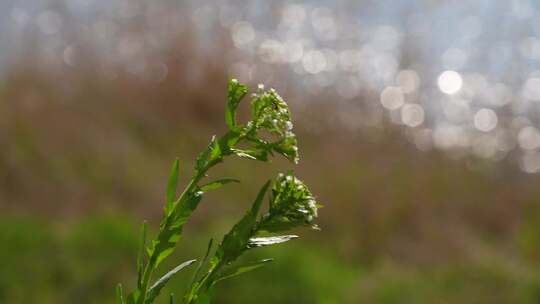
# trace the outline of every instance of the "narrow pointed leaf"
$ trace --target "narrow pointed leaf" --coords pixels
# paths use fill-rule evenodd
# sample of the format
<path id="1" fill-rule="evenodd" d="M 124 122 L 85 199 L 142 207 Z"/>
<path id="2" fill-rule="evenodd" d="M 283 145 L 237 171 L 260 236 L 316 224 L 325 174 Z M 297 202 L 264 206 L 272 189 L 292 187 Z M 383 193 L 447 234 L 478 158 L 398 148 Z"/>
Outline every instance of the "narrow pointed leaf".
<path id="1" fill-rule="evenodd" d="M 139 250 L 137 258 L 137 262 L 138 280 L 138 287 L 141 287 L 141 282 L 145 265 L 146 244 L 147 228 L 147 224 L 148 223 L 144 222 L 141 226 Z"/>
<path id="2" fill-rule="evenodd" d="M 262 247 L 282 243 L 298 238 L 298 236 L 294 235 L 285 235 L 281 236 L 259 237 L 249 239 L 248 246 L 248 248 Z"/>
<path id="3" fill-rule="evenodd" d="M 173 164 L 169 178 L 168 183 L 166 197 L 166 214 L 170 214 L 169 213 L 172 209 L 176 196 L 177 187 L 179 174 L 179 161 L 180 160 L 176 159 Z"/>
<path id="4" fill-rule="evenodd" d="M 134 304 L 138 302 L 140 297 L 140 290 L 138 289 L 128 295 L 126 300 L 126 304 Z"/>
<path id="5" fill-rule="evenodd" d="M 222 273 L 222 275 L 214 282 L 216 283 L 220 281 L 228 279 L 242 274 L 248 272 L 252 271 L 264 266 L 269 263 L 273 261 L 273 259 L 265 259 L 258 261 L 242 265 L 243 266 L 236 267 Z"/>
<path id="6" fill-rule="evenodd" d="M 194 273 L 192 280 L 191 289 L 194 286 L 199 275 L 203 265 L 207 262 L 209 256 L 213 245 L 213 238 L 211 238 L 208 244 L 207 249 L 204 256 L 200 261 L 195 272 Z"/>
<path id="7" fill-rule="evenodd" d="M 264 197 L 270 185 L 271 181 L 267 181 L 260 190 L 255 201 L 254 202 L 251 210 L 252 214 L 257 215 L 259 211 L 261 206 L 264 199 Z"/>
<path id="8" fill-rule="evenodd" d="M 205 192 L 209 191 L 210 190 L 214 190 L 219 188 L 226 184 L 231 183 L 237 183 L 241 182 L 237 179 L 229 178 L 222 178 L 224 179 L 220 179 L 216 180 L 204 185 L 200 188 L 200 191 Z"/>
<path id="9" fill-rule="evenodd" d="M 149 288 L 147 297 L 145 303 L 149 304 L 153 303 L 154 299 L 158 296 L 161 290 L 170 279 L 177 273 L 186 267 L 194 263 L 197 260 L 189 260 L 179 265 L 160 278 L 160 279 Z"/>
<path id="10" fill-rule="evenodd" d="M 157 239 L 153 240 L 151 245 L 148 250 L 148 255 L 153 262 L 154 260 L 154 267 L 157 268 L 161 262 L 173 252 L 175 247 L 182 235 L 184 226 L 187 221 L 202 199 L 202 192 L 199 191 L 187 196 L 180 200 L 167 218 L 163 219 L 160 225 L 160 232 Z"/>
<path id="11" fill-rule="evenodd" d="M 216 253 L 216 259 L 225 264 L 233 261 L 246 250 L 249 239 L 253 236 L 253 229 L 256 225 L 257 215 L 259 211 L 270 183 L 269 180 L 260 190 L 256 199 L 253 204 L 251 209 L 244 216 L 224 237 Z"/>
<path id="12" fill-rule="evenodd" d="M 125 302 L 123 296 L 123 291 L 122 284 L 118 284 L 116 289 L 116 293 L 117 301 L 119 304 L 125 304 Z"/>

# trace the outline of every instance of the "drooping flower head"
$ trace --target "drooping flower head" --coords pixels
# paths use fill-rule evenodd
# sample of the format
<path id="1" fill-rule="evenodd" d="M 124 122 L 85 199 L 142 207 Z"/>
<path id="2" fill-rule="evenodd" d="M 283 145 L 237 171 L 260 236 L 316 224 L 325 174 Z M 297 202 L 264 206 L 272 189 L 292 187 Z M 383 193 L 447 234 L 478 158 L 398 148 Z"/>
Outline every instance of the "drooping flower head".
<path id="1" fill-rule="evenodd" d="M 287 230 L 294 227 L 308 225 L 317 228 L 313 223 L 317 216 L 317 210 L 319 206 L 314 197 L 305 184 L 291 173 L 279 174 L 273 185 L 270 201 L 270 207 L 268 212 L 263 218 L 260 226 L 261 230 L 272 232 Z"/>

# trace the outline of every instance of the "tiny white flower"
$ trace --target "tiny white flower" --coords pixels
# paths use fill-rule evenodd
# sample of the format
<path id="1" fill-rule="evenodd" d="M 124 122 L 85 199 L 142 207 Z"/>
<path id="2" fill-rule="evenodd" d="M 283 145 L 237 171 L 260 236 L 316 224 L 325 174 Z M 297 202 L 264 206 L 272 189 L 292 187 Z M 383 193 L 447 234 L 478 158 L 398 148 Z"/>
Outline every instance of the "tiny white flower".
<path id="1" fill-rule="evenodd" d="M 293 125 L 291 121 L 287 121 L 285 124 L 285 127 L 287 131 L 291 131 L 293 129 Z"/>

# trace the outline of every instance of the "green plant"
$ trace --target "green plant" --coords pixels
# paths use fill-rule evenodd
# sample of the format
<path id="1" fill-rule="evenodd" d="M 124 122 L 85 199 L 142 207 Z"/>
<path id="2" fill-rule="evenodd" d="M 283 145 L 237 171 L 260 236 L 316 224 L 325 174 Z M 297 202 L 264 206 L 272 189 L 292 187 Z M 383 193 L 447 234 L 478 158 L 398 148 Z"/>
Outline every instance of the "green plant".
<path id="1" fill-rule="evenodd" d="M 118 302 L 122 304 L 153 304 L 161 290 L 176 273 L 195 262 L 191 260 L 183 263 L 173 269 L 151 285 L 152 276 L 163 260 L 173 252 L 182 235 L 183 227 L 197 207 L 204 193 L 238 180 L 230 178 L 219 179 L 203 184 L 202 181 L 207 175 L 208 170 L 223 161 L 226 156 L 233 155 L 254 160 L 267 161 L 268 157 L 276 153 L 282 155 L 294 163 L 298 163 L 298 152 L 296 136 L 292 131 L 293 126 L 288 106 L 274 89 L 266 90 L 260 84 L 256 93 L 252 94 L 251 107 L 251 120 L 245 124 L 238 124 L 236 117 L 237 109 L 241 101 L 248 94 L 248 87 L 233 79 L 228 83 L 228 94 L 225 115 L 228 132 L 220 138 L 213 137 L 205 150 L 200 153 L 196 160 L 193 177 L 181 194 L 177 198 L 177 187 L 179 172 L 179 160 L 174 161 L 168 183 L 163 217 L 156 238 L 148 244 L 146 238 L 147 232 L 146 223 L 141 228 L 141 244 L 137 261 L 138 277 L 136 289 L 124 298 L 121 284 L 117 288 Z M 251 208 L 235 226 L 227 233 L 210 258 L 214 246 L 210 240 L 205 256 L 199 262 L 191 284 L 183 299 L 186 304 L 210 303 L 213 288 L 218 282 L 258 268 L 268 263 L 271 259 L 262 260 L 238 266 L 233 264 L 244 252 L 251 249 L 285 242 L 298 237 L 294 235 L 272 235 L 295 227 L 305 225 L 317 228 L 313 223 L 319 206 L 305 184 L 290 172 L 265 183 L 259 192 Z M 271 188 L 267 213 L 258 216 L 268 188 Z M 170 303 L 175 302 L 171 294 Z"/>

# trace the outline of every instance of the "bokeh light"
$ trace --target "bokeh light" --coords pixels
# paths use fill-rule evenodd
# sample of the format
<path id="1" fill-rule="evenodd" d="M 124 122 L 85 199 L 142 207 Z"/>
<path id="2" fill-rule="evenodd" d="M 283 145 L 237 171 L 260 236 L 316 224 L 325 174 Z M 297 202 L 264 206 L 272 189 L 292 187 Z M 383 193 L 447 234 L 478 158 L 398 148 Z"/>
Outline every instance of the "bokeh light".
<path id="1" fill-rule="evenodd" d="M 425 114 L 424 115 L 424 110 L 420 105 L 416 104 L 405 104 L 401 109 L 401 116 L 402 122 L 406 125 L 410 127 L 416 127 L 422 124 L 423 123 Z"/>
<path id="2" fill-rule="evenodd" d="M 474 119 L 474 124 L 477 129 L 483 132 L 488 132 L 492 130 L 497 126 L 498 120 L 496 113 L 493 110 L 484 108 L 482 109 L 481 109 L 475 114 Z"/>
<path id="3" fill-rule="evenodd" d="M 440 74 L 437 80 L 438 85 L 440 90 L 444 93 L 449 94 L 454 94 L 458 92 L 461 88 L 463 84 L 463 82 L 462 78 L 460 74 L 454 71 L 448 70 Z"/>
<path id="4" fill-rule="evenodd" d="M 505 11 L 509 13 L 497 17 L 485 15 L 485 6 L 476 3 L 464 3 L 454 6 L 445 6 L 436 3 L 427 11 L 424 4 L 413 1 L 407 9 L 400 5 L 386 6 L 373 3 L 348 1 L 339 4 L 326 1 L 314 3 L 294 3 L 286 1 L 255 2 L 242 5 L 229 1 L 188 1 L 181 5 L 157 1 L 145 5 L 140 1 L 115 0 L 108 4 L 82 0 L 70 2 L 65 8 L 43 5 L 16 5 L 8 11 L 9 32 L 4 36 L 13 41 L 28 31 L 35 31 L 39 40 L 35 58 L 49 67 L 61 65 L 74 69 L 84 66 L 87 49 L 99 55 L 98 68 L 106 79 L 113 80 L 125 72 L 146 83 L 160 83 L 176 72 L 164 51 L 176 42 L 174 36 L 189 30 L 195 39 L 202 63 L 213 52 L 220 52 L 219 57 L 229 73 L 244 81 L 266 82 L 292 96 L 299 105 L 305 106 L 322 96 L 329 103 L 336 103 L 338 122 L 345 128 L 358 125 L 359 115 L 368 130 L 377 130 L 388 124 L 395 128 L 405 128 L 411 142 L 423 151 L 434 148 L 446 151 L 453 157 L 469 153 L 484 159 L 494 160 L 539 149 L 537 142 L 540 94 L 540 48 L 540 7 L 530 1 L 513 1 L 506 3 L 492 3 L 493 11 Z M 28 47 L 11 42 L 4 53 L 17 54 Z M 84 18 L 85 23 L 74 26 L 69 14 Z M 194 67 L 187 67 L 194 82 L 200 76 Z M 499 138 L 504 132 L 505 143 L 502 155 Z M 494 23 L 508 25 L 502 33 Z M 143 19 L 145 26 L 139 28 L 133 25 Z M 360 109 L 361 114 L 354 117 L 347 115 Z"/>
<path id="5" fill-rule="evenodd" d="M 383 106 L 384 107 L 390 110 L 395 110 L 399 108 L 403 105 L 404 101 L 404 98 L 402 90 L 398 87 L 387 87 L 381 92 L 380 101 Z"/>

